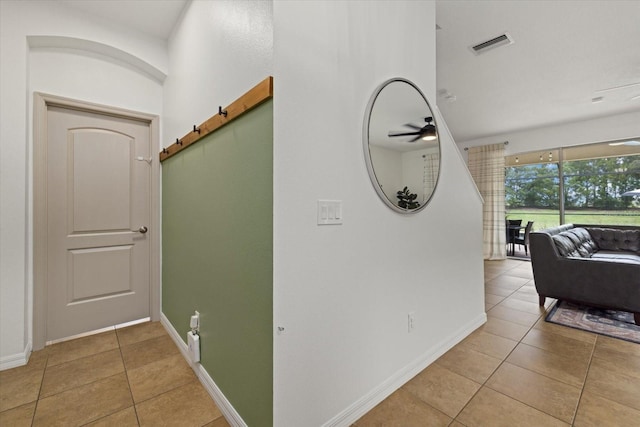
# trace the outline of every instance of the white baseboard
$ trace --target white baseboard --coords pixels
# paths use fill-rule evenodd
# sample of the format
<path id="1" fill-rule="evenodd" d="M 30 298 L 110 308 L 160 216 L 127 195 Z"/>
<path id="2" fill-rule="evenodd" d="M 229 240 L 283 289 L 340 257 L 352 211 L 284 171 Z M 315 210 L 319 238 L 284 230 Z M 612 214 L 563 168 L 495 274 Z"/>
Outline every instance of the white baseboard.
<path id="1" fill-rule="evenodd" d="M 482 314 L 459 329 L 457 333 L 446 339 L 404 367 L 354 403 L 325 423 L 322 427 L 346 427 L 352 424 L 416 375 L 465 338 L 472 332 L 486 322 L 487 318 L 485 313 Z M 161 322 L 180 350 L 183 355 L 194 371 L 196 375 L 221 411 L 229 424 L 235 427 L 247 427 L 247 425 L 218 387 L 203 366 L 199 363 L 192 363 L 189 356 L 187 346 L 178 333 L 163 313 L 161 313 Z"/>
<path id="2" fill-rule="evenodd" d="M 32 351 L 32 343 L 28 343 L 23 352 L 12 355 L 6 356 L 0 358 L 0 371 L 26 365 L 27 364 Z"/>
<path id="3" fill-rule="evenodd" d="M 486 322 L 487 318 L 486 313 L 482 314 L 461 328 L 454 335 L 440 343 L 398 371 L 378 386 L 328 421 L 322 427 L 346 427 L 351 425 L 424 369 L 465 338 L 472 332 Z"/>
<path id="4" fill-rule="evenodd" d="M 203 366 L 199 363 L 192 362 L 189 356 L 187 345 L 165 315 L 161 312 L 161 323 L 167 331 L 179 349 L 189 365 L 191 366 L 199 380 L 212 398 L 229 424 L 235 427 L 247 427 L 247 425 L 218 387 Z"/>

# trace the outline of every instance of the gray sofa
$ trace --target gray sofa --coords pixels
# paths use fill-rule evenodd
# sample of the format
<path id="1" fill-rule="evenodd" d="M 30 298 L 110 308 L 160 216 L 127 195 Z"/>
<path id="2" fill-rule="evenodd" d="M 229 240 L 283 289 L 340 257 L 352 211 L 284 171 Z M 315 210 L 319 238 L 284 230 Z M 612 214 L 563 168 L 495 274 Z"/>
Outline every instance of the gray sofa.
<path id="1" fill-rule="evenodd" d="M 582 304 L 630 312 L 634 313 L 635 324 L 640 325 L 640 227 L 618 226 L 599 226 L 566 224 L 558 227 L 538 231 L 530 233 L 530 244 L 531 260 L 536 288 L 539 295 L 540 305 L 544 305 L 546 296 Z"/>

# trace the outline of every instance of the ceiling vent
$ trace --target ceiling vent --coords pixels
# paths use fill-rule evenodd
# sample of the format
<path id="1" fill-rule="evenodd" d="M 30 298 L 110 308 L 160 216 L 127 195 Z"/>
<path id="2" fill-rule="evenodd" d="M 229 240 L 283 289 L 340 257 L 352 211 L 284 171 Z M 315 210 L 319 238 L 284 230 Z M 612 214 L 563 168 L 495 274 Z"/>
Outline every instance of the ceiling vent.
<path id="1" fill-rule="evenodd" d="M 502 46 L 508 45 L 514 43 L 512 37 L 507 33 L 501 35 L 470 47 L 472 52 L 477 55 L 484 53 L 489 50 Z"/>

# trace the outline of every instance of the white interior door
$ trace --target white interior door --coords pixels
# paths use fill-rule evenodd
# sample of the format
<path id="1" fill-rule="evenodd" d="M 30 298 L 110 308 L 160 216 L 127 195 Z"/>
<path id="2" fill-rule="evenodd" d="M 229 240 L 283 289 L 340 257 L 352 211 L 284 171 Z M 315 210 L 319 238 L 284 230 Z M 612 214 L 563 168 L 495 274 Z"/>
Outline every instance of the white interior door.
<path id="1" fill-rule="evenodd" d="M 151 148 L 149 123 L 141 121 L 54 106 L 47 108 L 47 258 L 46 277 L 47 325 L 46 340 L 51 341 L 125 322 L 148 317 L 150 313 L 150 253 L 148 229 L 150 218 L 150 166 Z"/>

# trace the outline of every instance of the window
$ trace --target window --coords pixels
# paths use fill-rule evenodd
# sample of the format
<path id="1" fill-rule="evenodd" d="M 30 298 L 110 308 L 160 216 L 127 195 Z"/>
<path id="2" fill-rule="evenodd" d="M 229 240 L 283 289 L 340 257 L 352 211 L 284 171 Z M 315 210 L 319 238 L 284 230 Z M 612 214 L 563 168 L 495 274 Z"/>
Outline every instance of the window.
<path id="1" fill-rule="evenodd" d="M 544 163 L 510 167 L 506 167 L 505 186 L 505 206 L 508 219 L 523 219 L 525 224 L 528 221 L 534 221 L 535 229 L 540 229 L 552 227 L 559 225 L 559 175 L 557 163 Z"/>
<path id="2" fill-rule="evenodd" d="M 640 198 L 621 196 L 624 192 L 640 188 L 640 142 L 635 140 L 619 141 L 564 148 L 541 152 L 514 155 L 506 157 L 505 194 L 507 218 L 521 219 L 534 222 L 536 230 L 555 226 L 562 223 L 629 225 L 640 225 Z M 561 200 L 559 194 L 564 194 Z"/>
<path id="3" fill-rule="evenodd" d="M 626 191 L 640 187 L 640 154 L 631 156 L 602 158 L 598 159 L 567 161 L 563 164 L 565 207 L 565 223 L 635 225 L 640 225 L 640 210 L 634 208 L 634 198 L 621 195 Z"/>

